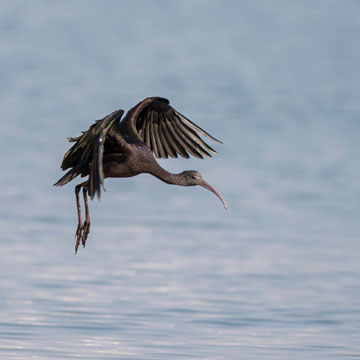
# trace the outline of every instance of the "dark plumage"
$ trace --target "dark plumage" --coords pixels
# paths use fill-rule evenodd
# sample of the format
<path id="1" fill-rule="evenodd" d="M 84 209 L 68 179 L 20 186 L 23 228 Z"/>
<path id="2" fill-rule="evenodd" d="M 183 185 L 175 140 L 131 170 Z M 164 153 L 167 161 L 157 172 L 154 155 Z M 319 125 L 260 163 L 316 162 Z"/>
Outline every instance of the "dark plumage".
<path id="1" fill-rule="evenodd" d="M 201 175 L 196 171 L 191 170 L 176 174 L 169 173 L 158 164 L 153 155 L 159 158 L 175 158 L 179 155 L 185 158 L 189 158 L 189 154 L 199 158 L 210 157 L 217 152 L 202 140 L 198 134 L 209 138 L 216 142 L 222 143 L 171 107 L 168 100 L 160 97 L 151 97 L 143 100 L 130 110 L 120 123 L 124 110 L 118 110 L 97 121 L 79 137 L 67 139 L 71 142 L 76 142 L 65 154 L 61 165 L 62 170 L 70 169 L 63 177 L 56 182 L 55 186 L 62 186 L 69 182 L 79 175 L 82 177 L 89 176 L 88 180 L 75 187 L 78 217 L 75 251 L 76 253 L 80 242 L 84 247 L 90 228 L 90 219 L 87 194 L 93 199 L 96 194 L 100 199 L 101 191 L 101 185 L 104 189 L 104 179 L 108 177 L 131 177 L 143 173 L 150 173 L 166 183 L 185 186 L 191 186 L 200 185 L 213 192 L 222 202 L 226 209 L 226 203 L 217 191 L 202 179 Z M 79 193 L 83 187 L 83 193 L 86 218 L 82 224 L 82 218 Z"/>

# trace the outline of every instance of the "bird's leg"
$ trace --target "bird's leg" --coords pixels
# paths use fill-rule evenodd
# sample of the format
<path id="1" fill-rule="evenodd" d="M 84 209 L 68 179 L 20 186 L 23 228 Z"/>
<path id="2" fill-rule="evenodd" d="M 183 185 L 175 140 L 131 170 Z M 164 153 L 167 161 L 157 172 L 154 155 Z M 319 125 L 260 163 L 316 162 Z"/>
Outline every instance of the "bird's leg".
<path id="1" fill-rule="evenodd" d="M 82 236 L 81 241 L 84 248 L 86 243 L 87 237 L 90 231 L 90 216 L 88 204 L 87 188 L 87 184 L 86 186 L 83 186 L 83 193 L 85 209 L 85 220 L 83 224 L 82 231 Z"/>
<path id="2" fill-rule="evenodd" d="M 83 184 L 80 184 L 75 187 L 75 191 L 77 208 L 78 220 L 78 224 L 75 236 L 76 237 L 75 254 L 77 253 L 77 250 L 81 240 L 82 234 L 82 218 L 80 200 L 79 193 L 81 189 L 82 185 Z"/>
<path id="3" fill-rule="evenodd" d="M 87 181 L 80 184 L 75 187 L 75 191 L 77 208 L 78 220 L 78 224 L 75 236 L 76 237 L 75 254 L 76 254 L 81 241 L 83 246 L 85 246 L 86 240 L 88 235 L 90 231 L 90 218 L 88 204 L 87 193 L 87 189 L 88 183 Z M 85 210 L 85 215 L 86 217 L 84 222 L 82 225 L 82 217 L 80 201 L 80 197 L 79 194 L 82 187 L 83 191 Z"/>

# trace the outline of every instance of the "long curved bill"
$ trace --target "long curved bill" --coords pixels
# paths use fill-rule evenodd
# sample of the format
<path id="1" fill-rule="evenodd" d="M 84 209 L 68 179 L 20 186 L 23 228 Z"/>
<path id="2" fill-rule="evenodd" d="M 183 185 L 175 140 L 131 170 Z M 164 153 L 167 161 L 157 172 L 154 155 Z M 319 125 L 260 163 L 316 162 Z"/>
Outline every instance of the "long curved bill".
<path id="1" fill-rule="evenodd" d="M 209 184 L 204 180 L 202 179 L 199 185 L 207 189 L 215 194 L 221 201 L 225 209 L 227 209 L 227 205 L 225 201 L 221 195 Z"/>

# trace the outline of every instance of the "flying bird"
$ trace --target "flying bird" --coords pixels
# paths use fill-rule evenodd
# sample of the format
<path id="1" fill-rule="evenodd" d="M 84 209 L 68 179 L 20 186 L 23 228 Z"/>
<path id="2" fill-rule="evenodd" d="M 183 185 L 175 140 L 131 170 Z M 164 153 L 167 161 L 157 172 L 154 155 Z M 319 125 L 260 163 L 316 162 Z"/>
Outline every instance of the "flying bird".
<path id="1" fill-rule="evenodd" d="M 88 204 L 88 194 L 92 200 L 96 195 L 100 199 L 102 186 L 105 191 L 104 178 L 112 178 L 131 177 L 143 173 L 148 173 L 168 184 L 187 186 L 199 185 L 213 192 L 221 201 L 226 209 L 227 205 L 221 195 L 209 184 L 202 177 L 200 173 L 194 170 L 189 170 L 176 174 L 168 172 L 158 164 L 155 158 L 175 158 L 179 155 L 188 159 L 190 154 L 198 158 L 210 157 L 217 152 L 203 141 L 199 135 L 205 136 L 218 143 L 222 143 L 171 107 L 167 99 L 159 97 L 149 97 L 140 102 L 127 112 L 124 118 L 120 122 L 125 110 L 117 110 L 97 121 L 79 136 L 68 140 L 75 143 L 65 154 L 61 166 L 62 170 L 71 169 L 53 185 L 58 186 L 63 186 L 78 176 L 84 177 L 88 176 L 88 180 L 75 186 L 78 222 L 76 233 L 75 254 L 81 242 L 84 248 L 90 229 L 90 214 Z M 85 219 L 82 223 L 82 216 L 79 192 L 83 189 L 83 196 L 85 211 Z"/>

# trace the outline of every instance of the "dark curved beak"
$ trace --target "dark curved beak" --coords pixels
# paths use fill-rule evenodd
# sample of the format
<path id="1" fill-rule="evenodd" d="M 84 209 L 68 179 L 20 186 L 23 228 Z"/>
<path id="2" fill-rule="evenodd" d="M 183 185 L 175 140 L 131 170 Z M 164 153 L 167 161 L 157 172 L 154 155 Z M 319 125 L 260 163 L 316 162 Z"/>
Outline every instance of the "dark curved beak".
<path id="1" fill-rule="evenodd" d="M 225 201 L 219 193 L 209 184 L 204 180 L 202 178 L 200 182 L 201 183 L 197 184 L 207 189 L 215 194 L 221 201 L 225 209 L 227 209 L 227 205 Z"/>

